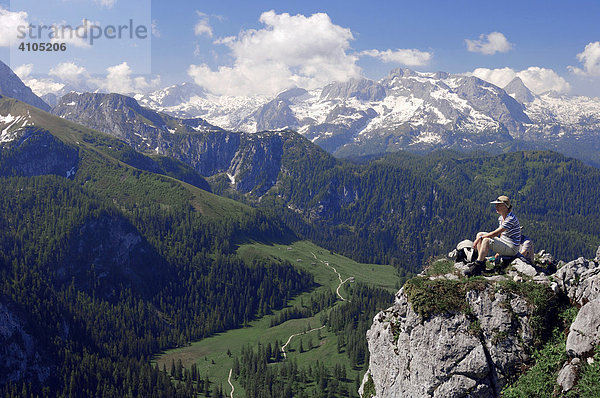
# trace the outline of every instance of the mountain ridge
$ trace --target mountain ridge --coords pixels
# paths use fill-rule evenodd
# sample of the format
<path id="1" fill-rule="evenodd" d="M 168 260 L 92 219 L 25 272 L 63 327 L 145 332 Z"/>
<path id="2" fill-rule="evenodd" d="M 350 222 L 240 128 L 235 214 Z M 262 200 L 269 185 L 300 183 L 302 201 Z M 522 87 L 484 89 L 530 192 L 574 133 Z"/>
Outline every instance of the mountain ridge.
<path id="1" fill-rule="evenodd" d="M 19 77 L 4 63 L 0 60 L 0 94 L 20 100 L 45 111 L 50 111 L 50 106 L 39 97 L 33 93 L 31 89 L 23 83 Z"/>
<path id="2" fill-rule="evenodd" d="M 600 167 L 600 159 L 597 155 L 600 127 L 595 121 L 600 119 L 600 101 L 594 98 L 557 96 L 550 93 L 535 95 L 517 77 L 502 88 L 472 76 L 451 74 L 444 72 L 424 73 L 398 67 L 377 81 L 364 78 L 354 79 L 341 83 L 331 83 L 321 88 L 308 91 L 300 88 L 286 90 L 273 97 L 220 97 L 205 93 L 186 102 L 169 101 L 169 105 L 163 105 L 157 95 L 138 96 L 140 102 L 156 110 L 188 117 L 199 116 L 226 129 L 250 132 L 279 129 L 292 129 L 339 157 L 376 154 L 400 150 L 424 152 L 442 148 L 469 150 L 480 148 L 499 154 L 516 146 L 556 150 Z M 221 112 L 222 104 L 227 104 L 228 116 Z"/>

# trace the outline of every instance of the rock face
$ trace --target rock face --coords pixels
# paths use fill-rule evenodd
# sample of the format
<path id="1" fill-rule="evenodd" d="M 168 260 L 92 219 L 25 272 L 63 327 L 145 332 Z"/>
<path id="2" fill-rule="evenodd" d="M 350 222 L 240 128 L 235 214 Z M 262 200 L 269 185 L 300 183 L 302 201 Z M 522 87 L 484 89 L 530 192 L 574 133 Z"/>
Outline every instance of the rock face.
<path id="1" fill-rule="evenodd" d="M 76 173 L 79 160 L 79 153 L 78 149 L 63 143 L 47 131 L 36 127 L 29 126 L 16 131 L 12 141 L 4 143 L 0 142 L 0 176 L 33 176 L 53 174 L 68 178 Z"/>
<path id="2" fill-rule="evenodd" d="M 581 361 L 594 355 L 594 348 L 600 343 L 600 259 L 590 260 L 580 258 L 566 264 L 556 272 L 553 276 L 557 283 L 561 293 L 567 296 L 570 301 L 576 305 L 581 307 L 576 318 L 569 328 L 566 344 L 566 351 L 569 358 L 565 363 L 558 376 L 557 383 L 562 387 L 563 393 L 571 390 L 576 384 Z"/>
<path id="3" fill-rule="evenodd" d="M 287 100 L 277 97 L 259 109 L 256 114 L 256 127 L 257 131 L 272 130 L 277 130 L 287 128 L 298 128 L 299 123 L 290 108 Z"/>
<path id="4" fill-rule="evenodd" d="M 581 308 L 570 327 L 566 342 L 566 355 L 568 359 L 556 375 L 557 383 L 565 393 L 577 385 L 584 360 L 589 360 L 600 341 L 600 261 L 581 258 L 565 264 L 550 277 L 538 272 L 539 267 L 525 267 L 519 263 L 513 263 L 508 275 L 498 275 L 470 281 L 453 274 L 427 277 L 424 273 L 418 278 L 419 284 L 410 281 L 397 293 L 394 305 L 376 315 L 367 336 L 370 354 L 369 367 L 359 391 L 362 397 L 500 397 L 502 388 L 519 376 L 523 365 L 528 363 L 530 349 L 536 342 L 541 315 L 548 317 L 540 323 L 547 327 L 552 316 L 554 304 L 540 309 L 545 303 L 566 300 Z M 531 300 L 541 292 L 546 295 L 542 300 Z M 454 306 L 447 307 L 448 297 L 453 297 Z M 545 262 L 551 257 L 541 255 Z M 536 293 L 529 295 L 535 288 Z"/>
<path id="5" fill-rule="evenodd" d="M 587 260 L 582 257 L 564 265 L 553 275 L 561 291 L 573 302 L 580 306 L 584 306 L 587 303 L 597 298 L 600 298 L 600 268 L 595 260 Z"/>
<path id="6" fill-rule="evenodd" d="M 525 104 L 532 102 L 535 98 L 531 91 L 527 88 L 519 77 L 515 77 L 508 85 L 504 87 L 505 91 L 519 102 Z"/>
<path id="7" fill-rule="evenodd" d="M 424 318 L 415 311 L 403 289 L 397 294 L 394 306 L 378 314 L 367 336 L 371 356 L 368 371 L 360 391 L 364 395 L 365 384 L 370 376 L 374 384 L 377 397 L 490 397 L 499 396 L 501 389 L 527 358 L 524 348 L 533 343 L 533 333 L 530 321 L 534 308 L 522 297 L 500 289 L 494 283 L 483 287 L 476 287 L 466 292 L 464 297 L 468 310 L 451 312 Z"/>
<path id="8" fill-rule="evenodd" d="M 8 382 L 25 379 L 32 382 L 44 382 L 50 375 L 50 371 L 51 367 L 48 361 L 44 359 L 44 355 L 39 350 L 39 345 L 33 337 L 27 331 L 25 317 L 20 314 L 9 301 L 7 297 L 0 295 L 0 384 L 4 384 Z"/>
<path id="9" fill-rule="evenodd" d="M 43 101 L 43 100 L 33 93 L 31 89 L 24 84 L 21 80 L 7 65 L 0 61 L 0 94 L 5 96 L 10 97 L 29 104 L 45 111 L 50 111 L 50 106 Z"/>
<path id="10" fill-rule="evenodd" d="M 596 299 L 585 304 L 580 310 L 575 320 L 571 325 L 569 330 L 569 334 L 567 338 L 566 347 L 567 352 L 570 357 L 580 357 L 588 355 L 592 353 L 595 345 L 599 340 L 600 334 L 600 299 Z"/>
<path id="11" fill-rule="evenodd" d="M 201 175 L 209 177 L 221 174 L 230 187 L 242 193 L 251 193 L 260 197 L 274 185 L 281 170 L 284 142 L 299 137 L 291 131 L 257 133 L 253 134 L 229 132 L 209 124 L 202 119 L 179 119 L 156 112 L 140 106 L 134 98 L 116 94 L 71 93 L 62 97 L 60 103 L 53 109 L 53 113 L 65 118 L 114 136 L 123 140 L 139 151 L 148 152 L 169 156 L 188 164 Z M 268 109 L 263 112 L 263 117 L 270 117 Z M 287 121 L 283 120 L 281 126 L 288 125 Z M 278 101 L 285 105 L 284 98 Z"/>
<path id="12" fill-rule="evenodd" d="M 67 283 L 72 280 L 80 289 L 92 292 L 100 297 L 110 299 L 122 289 L 130 289 L 147 294 L 155 293 L 158 288 L 169 278 L 162 267 L 162 258 L 142 237 L 139 232 L 130 222 L 120 215 L 110 214 L 102 214 L 97 217 L 88 219 L 81 227 L 72 232 L 68 260 L 58 266 L 56 273 L 58 280 Z"/>

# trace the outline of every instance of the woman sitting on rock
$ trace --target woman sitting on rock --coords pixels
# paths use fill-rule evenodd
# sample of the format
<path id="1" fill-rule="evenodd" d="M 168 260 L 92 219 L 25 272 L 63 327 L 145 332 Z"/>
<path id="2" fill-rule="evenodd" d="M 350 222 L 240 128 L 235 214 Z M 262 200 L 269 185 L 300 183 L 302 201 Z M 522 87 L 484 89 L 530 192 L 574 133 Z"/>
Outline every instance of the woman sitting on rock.
<path id="1" fill-rule="evenodd" d="M 469 271 L 469 275 L 480 275 L 485 269 L 485 258 L 490 252 L 500 254 L 500 256 L 516 256 L 519 251 L 519 246 L 521 242 L 521 229 L 519 221 L 511 210 L 512 206 L 510 200 L 507 196 L 502 195 L 490 203 L 495 205 L 496 212 L 500 215 L 498 219 L 499 223 L 499 227 L 495 230 L 491 232 L 479 232 L 476 239 L 473 243 L 473 248 L 476 248 L 478 252 L 478 258 L 472 265 Z"/>

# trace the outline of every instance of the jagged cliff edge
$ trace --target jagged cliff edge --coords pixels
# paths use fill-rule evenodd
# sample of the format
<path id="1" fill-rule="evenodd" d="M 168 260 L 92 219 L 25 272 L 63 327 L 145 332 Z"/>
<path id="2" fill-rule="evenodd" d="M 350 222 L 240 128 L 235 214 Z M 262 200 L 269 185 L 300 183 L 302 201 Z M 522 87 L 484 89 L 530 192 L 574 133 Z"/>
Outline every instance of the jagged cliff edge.
<path id="1" fill-rule="evenodd" d="M 594 260 L 580 258 L 560 266 L 555 273 L 548 275 L 520 261 L 514 262 L 507 274 L 481 278 L 464 278 L 455 270 L 440 274 L 427 270 L 409 282 L 396 294 L 393 306 L 377 314 L 367 335 L 370 357 L 369 366 L 359 390 L 361 397 L 499 397 L 503 388 L 515 381 L 531 361 L 532 348 L 540 345 L 556 320 L 558 305 L 567 302 L 581 309 L 569 329 L 566 344 L 566 361 L 557 376 L 557 388 L 564 393 L 574 388 L 578 381 L 582 361 L 592 361 L 594 348 L 600 340 L 600 247 Z M 546 255 L 541 262 L 552 262 L 551 256 Z"/>

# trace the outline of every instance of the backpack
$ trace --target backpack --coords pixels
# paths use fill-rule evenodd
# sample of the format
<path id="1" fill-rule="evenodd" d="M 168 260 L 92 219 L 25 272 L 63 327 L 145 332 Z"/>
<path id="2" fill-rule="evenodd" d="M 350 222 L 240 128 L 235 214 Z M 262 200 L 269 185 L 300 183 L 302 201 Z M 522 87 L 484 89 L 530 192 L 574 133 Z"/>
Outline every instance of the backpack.
<path id="1" fill-rule="evenodd" d="M 473 248 L 473 242 L 470 240 L 463 240 L 457 244 L 456 248 L 447 255 L 456 262 L 470 263 L 476 260 L 478 256 L 478 252 L 477 249 Z"/>

